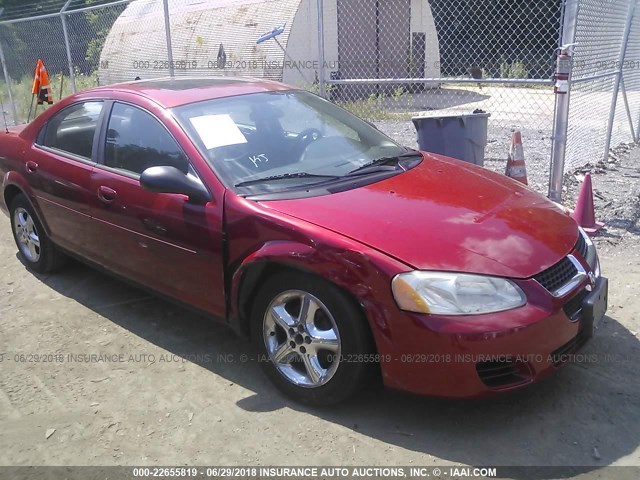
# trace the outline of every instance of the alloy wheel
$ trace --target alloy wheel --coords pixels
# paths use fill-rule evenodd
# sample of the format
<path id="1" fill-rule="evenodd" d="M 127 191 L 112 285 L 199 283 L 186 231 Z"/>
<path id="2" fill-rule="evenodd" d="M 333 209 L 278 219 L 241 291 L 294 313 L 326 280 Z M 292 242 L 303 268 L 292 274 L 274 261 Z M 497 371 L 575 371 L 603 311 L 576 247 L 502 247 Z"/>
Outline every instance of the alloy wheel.
<path id="1" fill-rule="evenodd" d="M 273 299 L 266 311 L 263 321 L 263 337 L 267 352 L 276 369 L 289 381 L 296 385 L 311 388 L 326 384 L 334 375 L 340 362 L 341 344 L 337 325 L 328 308 L 319 299 L 307 292 L 295 290 L 290 290 L 281 293 Z"/>
<path id="2" fill-rule="evenodd" d="M 40 238 L 37 229 L 31 216 L 28 211 L 19 206 L 14 213 L 14 229 L 17 243 L 21 252 L 28 261 L 35 263 L 39 261 L 41 253 L 40 242 Z"/>

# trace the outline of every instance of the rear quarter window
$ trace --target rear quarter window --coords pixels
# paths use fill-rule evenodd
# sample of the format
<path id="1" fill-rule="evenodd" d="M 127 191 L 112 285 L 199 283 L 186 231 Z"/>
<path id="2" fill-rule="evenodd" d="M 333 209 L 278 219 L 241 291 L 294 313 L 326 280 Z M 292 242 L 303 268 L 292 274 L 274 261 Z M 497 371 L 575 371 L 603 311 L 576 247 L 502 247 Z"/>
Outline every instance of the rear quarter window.
<path id="1" fill-rule="evenodd" d="M 50 119 L 45 127 L 44 134 L 39 136 L 41 145 L 85 158 L 91 160 L 95 133 L 103 106 L 103 102 L 84 102 L 67 107 Z"/>

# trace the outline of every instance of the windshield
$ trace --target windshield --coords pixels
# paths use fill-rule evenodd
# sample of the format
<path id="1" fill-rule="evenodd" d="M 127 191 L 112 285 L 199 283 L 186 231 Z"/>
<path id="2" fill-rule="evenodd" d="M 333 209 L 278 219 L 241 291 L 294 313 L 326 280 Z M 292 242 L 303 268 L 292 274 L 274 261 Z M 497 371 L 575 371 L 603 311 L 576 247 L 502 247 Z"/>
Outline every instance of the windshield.
<path id="1" fill-rule="evenodd" d="M 195 103 L 176 108 L 174 112 L 179 122 L 205 156 L 212 167 L 226 185 L 248 193 L 271 192 L 338 180 L 379 160 L 393 158 L 406 154 L 407 149 L 400 146 L 367 123 L 328 101 L 305 91 L 289 91 L 252 94 Z"/>

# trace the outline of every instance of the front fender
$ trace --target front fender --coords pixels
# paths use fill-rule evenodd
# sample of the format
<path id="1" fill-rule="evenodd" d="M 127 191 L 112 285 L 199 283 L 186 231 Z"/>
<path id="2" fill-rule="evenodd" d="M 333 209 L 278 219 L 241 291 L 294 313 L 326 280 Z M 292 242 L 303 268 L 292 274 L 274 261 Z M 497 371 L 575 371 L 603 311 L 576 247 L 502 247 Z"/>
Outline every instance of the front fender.
<path id="1" fill-rule="evenodd" d="M 233 328 L 243 335 L 247 335 L 249 331 L 250 306 L 252 297 L 259 287 L 261 280 L 282 269 L 295 270 L 320 277 L 342 289 L 360 306 L 370 326 L 378 348 L 382 350 L 392 341 L 392 335 L 385 311 L 394 305 L 390 287 L 390 279 L 400 271 L 407 270 L 405 266 L 373 250 L 363 249 L 361 245 L 353 245 L 354 248 L 342 248 L 314 242 L 310 245 L 293 241 L 268 241 L 246 257 L 232 275 L 230 290 L 229 319 Z"/>
<path id="2" fill-rule="evenodd" d="M 250 313 L 248 306 L 243 304 L 248 300 L 242 297 L 242 288 L 245 287 L 250 290 L 254 290 L 258 279 L 269 265 L 279 265 L 283 267 L 300 268 L 300 259 L 306 259 L 313 254 L 313 247 L 301 243 L 290 241 L 269 241 L 243 259 L 233 274 L 231 280 L 228 309 L 230 321 L 236 330 L 246 333 L 244 326 L 237 328 L 239 323 L 244 323 Z M 245 297 L 248 295 L 245 290 Z"/>
<path id="3" fill-rule="evenodd" d="M 250 331 L 251 306 L 254 298 L 262 284 L 274 274 L 285 269 L 301 272 L 319 277 L 339 288 L 359 306 L 371 329 L 378 353 L 385 354 L 394 352 L 394 343 L 404 335 L 404 324 L 396 325 L 395 320 L 399 311 L 391 289 L 391 281 L 396 274 L 412 270 L 410 266 L 391 256 L 363 244 L 356 240 L 267 208 L 260 204 L 229 194 L 225 201 L 225 225 L 227 254 L 226 267 L 226 283 L 227 319 L 231 327 L 241 335 L 248 336 Z"/>

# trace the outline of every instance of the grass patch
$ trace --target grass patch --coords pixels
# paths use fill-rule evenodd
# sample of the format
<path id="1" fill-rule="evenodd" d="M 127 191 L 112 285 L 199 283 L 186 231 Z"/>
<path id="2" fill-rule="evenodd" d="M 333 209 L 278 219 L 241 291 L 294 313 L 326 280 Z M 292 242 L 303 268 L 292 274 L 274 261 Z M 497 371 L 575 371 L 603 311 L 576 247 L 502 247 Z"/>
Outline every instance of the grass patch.
<path id="1" fill-rule="evenodd" d="M 29 114 L 29 110 L 32 100 L 32 95 L 31 91 L 33 83 L 33 76 L 29 75 L 25 75 L 18 79 L 13 79 L 11 83 L 11 91 L 15 105 L 17 118 L 16 123 L 26 123 Z M 72 93 L 71 83 L 68 75 L 57 74 L 50 76 L 50 83 L 54 100 L 54 104 Z M 76 73 L 75 78 L 77 91 L 81 91 L 94 87 L 98 85 L 97 76 L 97 72 L 91 75 L 87 75 Z M 5 83 L 1 81 L 0 86 L 3 97 L 4 109 L 8 114 L 7 119 L 10 123 L 13 112 L 8 99 L 8 94 Z M 37 105 L 36 115 L 38 115 L 47 109 L 49 105 Z M 32 106 L 31 119 L 34 118 L 34 110 Z M 32 104 L 36 105 L 35 99 Z"/>
<path id="2" fill-rule="evenodd" d="M 394 114 L 385 109 L 385 97 L 373 94 L 365 99 L 350 101 L 342 101 L 336 102 L 342 107 L 359 117 L 370 120 L 389 120 L 396 119 L 397 115 Z"/>

